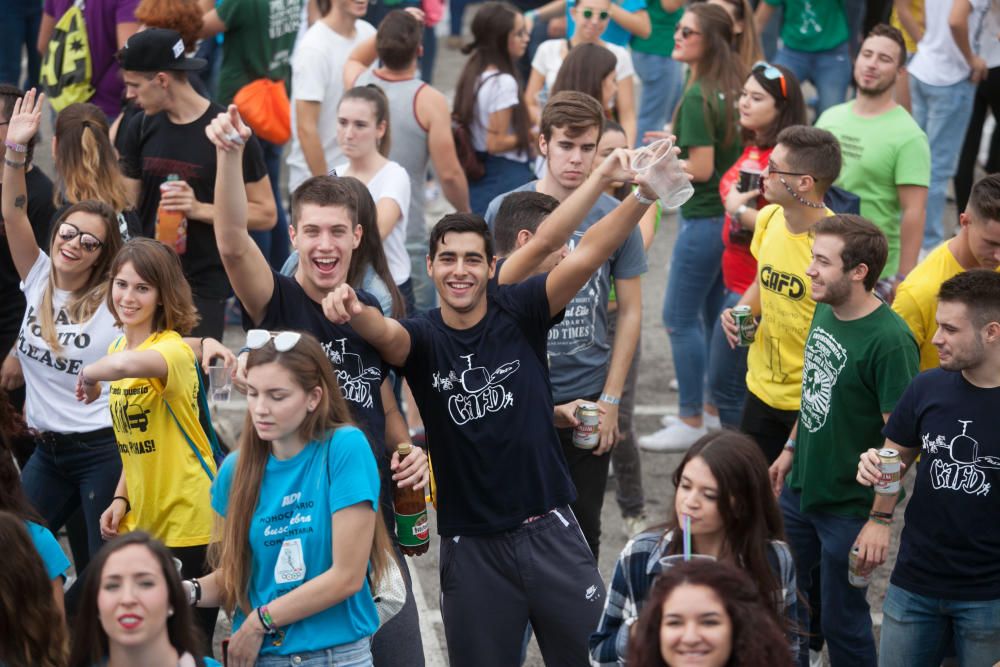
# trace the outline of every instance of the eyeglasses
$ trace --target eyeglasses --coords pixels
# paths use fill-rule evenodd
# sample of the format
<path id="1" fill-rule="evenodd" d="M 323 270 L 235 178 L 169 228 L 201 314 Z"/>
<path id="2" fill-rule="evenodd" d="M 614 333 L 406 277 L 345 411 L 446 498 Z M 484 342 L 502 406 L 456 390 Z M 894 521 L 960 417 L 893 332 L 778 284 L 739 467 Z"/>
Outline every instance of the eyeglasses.
<path id="1" fill-rule="evenodd" d="M 769 80 L 779 80 L 781 91 L 783 99 L 787 99 L 787 85 L 786 80 L 781 71 L 774 66 L 764 61 L 758 61 L 752 68 L 752 72 L 761 72 L 765 78 Z"/>
<path id="2" fill-rule="evenodd" d="M 254 350 L 262 348 L 273 340 L 275 349 L 279 352 L 285 352 L 293 348 L 301 339 L 301 332 L 286 331 L 278 333 L 274 333 L 261 329 L 252 329 L 247 331 L 246 347 Z"/>
<path id="3" fill-rule="evenodd" d="M 97 252 L 105 243 L 94 235 L 88 232 L 83 232 L 76 226 L 71 223 L 63 221 L 58 228 L 57 235 L 64 241 L 69 241 L 78 237 L 80 246 L 83 250 L 89 253 Z"/>
<path id="4" fill-rule="evenodd" d="M 799 172 L 794 172 L 779 170 L 773 162 L 769 161 L 767 167 L 768 173 L 775 174 L 791 176 L 811 176 L 811 174 Z"/>
<path id="5" fill-rule="evenodd" d="M 702 33 L 688 27 L 678 25 L 675 29 L 675 36 L 679 34 L 681 38 L 685 40 L 689 38 L 693 35 L 701 35 Z"/>
<path id="6" fill-rule="evenodd" d="M 608 20 L 610 15 L 608 11 L 604 11 L 596 12 L 591 9 L 582 9 L 582 15 L 585 19 L 589 20 L 593 19 L 596 15 L 599 21 L 603 21 Z"/>

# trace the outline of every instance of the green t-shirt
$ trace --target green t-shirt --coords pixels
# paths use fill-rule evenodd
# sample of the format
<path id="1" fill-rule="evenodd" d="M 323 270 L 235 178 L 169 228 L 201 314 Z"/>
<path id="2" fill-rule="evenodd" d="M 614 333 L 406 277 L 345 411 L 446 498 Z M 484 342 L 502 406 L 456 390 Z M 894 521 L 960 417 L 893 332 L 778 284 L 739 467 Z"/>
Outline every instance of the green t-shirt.
<path id="1" fill-rule="evenodd" d="M 916 342 L 906 323 L 884 303 L 866 317 L 850 321 L 839 321 L 828 304 L 817 304 L 805 347 L 801 400 L 796 447 L 788 485 L 801 494 L 801 511 L 815 510 L 842 516 L 867 517 L 873 500 L 873 489 L 857 484 L 856 477 L 859 455 L 868 449 L 883 446 L 883 413 L 890 413 L 918 370 L 919 354 Z"/>
<path id="2" fill-rule="evenodd" d="M 793 50 L 813 53 L 828 50 L 838 46 L 847 41 L 849 34 L 843 0 L 764 0 L 767 4 L 784 9 L 780 34 L 785 47 Z"/>
<path id="3" fill-rule="evenodd" d="M 301 20 L 303 0 L 224 0 L 216 7 L 219 17 L 227 27 L 224 36 L 223 58 L 219 77 L 217 101 L 224 106 L 229 104 L 239 89 L 252 81 L 266 77 L 272 80 L 288 82 L 291 73 L 290 58 Z"/>
<path id="4" fill-rule="evenodd" d="M 860 117 L 853 112 L 854 100 L 830 108 L 816 121 L 816 126 L 834 134 L 840 142 L 843 163 L 837 185 L 861 197 L 860 213 L 879 227 L 888 239 L 889 255 L 882 277 L 893 276 L 898 272 L 899 262 L 901 209 L 897 187 L 905 185 L 928 186 L 930 179 L 930 151 L 926 135 L 903 107 L 899 106 L 888 112 L 874 117 Z"/>
<path id="5" fill-rule="evenodd" d="M 673 37 L 677 24 L 685 11 L 683 7 L 672 12 L 665 11 L 658 0 L 652 0 L 645 6 L 650 18 L 652 30 L 648 38 L 631 37 L 630 45 L 633 51 L 663 56 L 670 58 L 674 45 Z"/>
<path id="6" fill-rule="evenodd" d="M 721 93 L 709 105 L 704 102 L 700 83 L 696 81 L 687 86 L 676 114 L 673 127 L 681 153 L 681 159 L 688 159 L 688 148 L 710 146 L 714 147 L 714 172 L 708 181 L 693 184 L 695 193 L 680 209 L 684 217 L 690 219 L 722 216 L 725 212 L 719 189 L 719 182 L 722 176 L 741 154 L 740 134 L 734 112 L 736 100 L 729 100 Z M 722 143 L 726 140 L 726 123 L 731 123 L 733 128 L 729 133 L 729 144 Z"/>

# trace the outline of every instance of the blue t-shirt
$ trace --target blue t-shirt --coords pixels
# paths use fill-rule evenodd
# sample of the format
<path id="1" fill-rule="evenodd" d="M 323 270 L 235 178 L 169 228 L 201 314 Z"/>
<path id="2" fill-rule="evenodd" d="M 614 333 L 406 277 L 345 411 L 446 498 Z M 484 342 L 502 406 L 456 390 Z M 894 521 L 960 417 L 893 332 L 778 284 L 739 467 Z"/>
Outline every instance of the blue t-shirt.
<path id="1" fill-rule="evenodd" d="M 360 503 L 371 503 L 373 510 L 379 496 L 379 476 L 373 456 L 362 432 L 354 427 L 341 427 L 325 440 L 311 442 L 295 457 L 283 461 L 270 455 L 264 472 L 258 503 L 252 516 L 249 534 L 252 557 L 248 596 L 253 608 L 268 603 L 329 570 L 333 564 L 331 517 L 338 510 Z M 319 650 L 356 641 L 374 633 L 378 627 L 378 617 L 367 581 L 360 591 L 332 607 L 283 628 L 286 637 L 279 648 L 264 642 L 262 655 L 282 655 Z M 212 488 L 212 507 L 222 516 L 226 516 L 230 489 L 239 453 L 234 451 L 223 463 Z M 232 631 L 237 632 L 245 617 L 237 608 Z"/>
<path id="2" fill-rule="evenodd" d="M 48 529 L 31 521 L 25 521 L 26 526 L 36 549 L 43 561 L 49 579 L 53 579 L 64 574 L 70 568 L 70 562 L 56 539 Z"/>
<path id="3" fill-rule="evenodd" d="M 565 403 L 580 398 L 595 397 L 603 391 L 611 356 L 611 344 L 608 338 L 607 323 L 609 297 L 612 284 L 611 276 L 618 280 L 634 278 L 646 272 L 647 264 L 641 233 L 637 226 L 628 238 L 590 278 L 567 306 L 563 320 L 551 329 L 548 335 L 549 368 L 555 404 Z M 589 228 L 615 209 L 621 203 L 609 195 L 603 193 L 567 243 L 571 251 Z M 486 219 L 491 228 L 502 201 L 510 192 L 495 197 L 487 211 Z M 512 191 L 534 191 L 537 181 L 533 181 Z"/>
<path id="4" fill-rule="evenodd" d="M 401 322 L 411 336 L 411 351 L 402 369 L 423 417 L 437 485 L 438 532 L 443 536 L 492 534 L 514 528 L 528 518 L 573 502 L 576 496 L 553 423 L 553 407 L 546 364 L 545 342 L 548 330 L 559 318 L 550 317 L 544 274 L 515 285 L 501 286 L 488 292 L 486 316 L 469 329 L 453 329 L 443 322 L 439 308 Z"/>
<path id="5" fill-rule="evenodd" d="M 613 20 L 609 20 L 606 28 L 600 37 L 603 41 L 625 47 L 629 45 L 632 35 Z M 645 0 L 621 0 L 617 4 L 627 11 L 633 12 L 647 9 L 647 4 Z M 566 11 L 565 13 L 567 21 L 566 35 L 571 38 L 575 31 L 575 24 L 570 11 L 574 3 L 571 1 L 566 3 Z"/>
<path id="6" fill-rule="evenodd" d="M 317 338 L 335 369 L 339 385 L 354 419 L 368 439 L 382 476 L 383 492 L 382 505 L 387 524 L 393 520 L 391 493 L 388 483 L 390 458 L 385 449 L 385 417 L 381 394 L 381 386 L 389 368 L 377 352 L 348 325 L 335 325 L 324 316 L 321 304 L 311 299 L 294 279 L 272 271 L 274 280 L 273 294 L 261 322 L 252 322 L 244 309 L 243 324 L 245 329 L 259 327 L 273 331 L 288 330 L 306 331 Z M 363 291 L 357 291 L 358 298 L 363 304 L 379 307 L 377 300 Z"/>
<path id="7" fill-rule="evenodd" d="M 915 594 L 942 599 L 980 601 L 1000 599 L 1000 523 L 995 519 L 1000 513 L 1000 414 L 1000 388 L 979 388 L 969 383 L 961 373 L 937 368 L 918 375 L 903 394 L 884 429 L 884 436 L 903 447 L 921 449 L 921 458 L 916 467 L 913 493 L 906 510 L 896 565 L 891 575 L 891 583 Z"/>

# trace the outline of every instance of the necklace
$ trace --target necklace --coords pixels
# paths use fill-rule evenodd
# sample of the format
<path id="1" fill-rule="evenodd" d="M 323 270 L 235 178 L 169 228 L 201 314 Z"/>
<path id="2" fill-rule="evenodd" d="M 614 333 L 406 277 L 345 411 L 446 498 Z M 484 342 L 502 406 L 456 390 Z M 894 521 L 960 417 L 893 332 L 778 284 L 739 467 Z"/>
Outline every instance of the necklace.
<path id="1" fill-rule="evenodd" d="M 799 203 L 808 207 L 818 209 L 824 209 L 826 204 L 820 203 L 815 203 L 804 198 L 796 192 L 793 189 L 785 180 L 783 177 L 779 176 L 779 180 L 783 185 L 791 196 Z"/>

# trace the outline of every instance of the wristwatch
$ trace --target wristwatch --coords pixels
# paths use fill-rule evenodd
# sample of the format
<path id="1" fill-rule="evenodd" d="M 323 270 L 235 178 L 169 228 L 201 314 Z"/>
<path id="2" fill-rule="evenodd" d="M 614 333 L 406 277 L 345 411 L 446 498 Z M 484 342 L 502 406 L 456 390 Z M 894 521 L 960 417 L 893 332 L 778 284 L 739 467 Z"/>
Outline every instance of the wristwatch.
<path id="1" fill-rule="evenodd" d="M 641 194 L 640 188 L 635 188 L 633 191 L 633 195 L 638 202 L 643 205 L 649 205 L 653 204 L 657 200 L 648 198 Z"/>
<path id="2" fill-rule="evenodd" d="M 737 209 L 735 213 L 736 220 L 741 220 L 743 214 L 750 208 L 745 204 L 741 204 Z"/>

